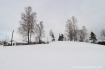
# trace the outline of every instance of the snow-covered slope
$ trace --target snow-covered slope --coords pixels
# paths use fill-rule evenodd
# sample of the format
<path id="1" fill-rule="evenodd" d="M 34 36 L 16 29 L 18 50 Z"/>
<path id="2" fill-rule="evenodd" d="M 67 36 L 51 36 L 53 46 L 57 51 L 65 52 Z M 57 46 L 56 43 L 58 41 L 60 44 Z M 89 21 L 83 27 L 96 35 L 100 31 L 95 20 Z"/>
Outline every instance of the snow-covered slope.
<path id="1" fill-rule="evenodd" d="M 48 44 L 34 45 L 18 46 L 8 46 L 6 47 L 0 46 L 0 70 L 105 70 L 105 46 L 94 44 L 78 42 L 71 42 L 64 41 L 60 42 L 53 42 Z"/>

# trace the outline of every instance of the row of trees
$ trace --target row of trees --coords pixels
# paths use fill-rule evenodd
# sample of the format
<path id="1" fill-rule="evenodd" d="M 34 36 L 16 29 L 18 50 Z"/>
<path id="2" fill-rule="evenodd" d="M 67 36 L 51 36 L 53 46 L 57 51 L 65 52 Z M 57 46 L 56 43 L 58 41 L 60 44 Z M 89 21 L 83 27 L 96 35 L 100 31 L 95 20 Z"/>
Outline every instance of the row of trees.
<path id="1" fill-rule="evenodd" d="M 78 25 L 77 25 L 77 19 L 73 15 L 72 18 L 67 20 L 67 22 L 66 22 L 66 34 L 70 41 L 80 41 L 80 42 L 84 42 L 85 41 L 85 42 L 88 42 L 88 40 L 92 40 L 93 43 L 95 43 L 98 40 L 96 39 L 96 35 L 93 32 L 90 33 L 90 36 L 89 39 L 88 39 L 87 35 L 88 35 L 87 30 L 85 26 L 82 26 L 82 28 L 80 29 L 78 28 Z M 105 30 L 103 30 L 101 31 L 101 36 L 103 40 L 105 38 Z M 104 37 L 104 38 L 103 38 Z"/>
<path id="2" fill-rule="evenodd" d="M 21 14 L 20 28 L 19 26 L 18 31 L 22 36 L 23 36 L 24 40 L 28 42 L 28 45 L 31 41 L 32 34 L 33 35 L 35 35 L 35 40 L 40 43 L 42 40 L 41 39 L 45 36 L 45 32 L 44 28 L 43 21 L 40 21 L 39 25 L 38 23 L 37 25 L 36 14 L 37 16 L 36 12 L 33 12 L 31 7 L 30 6 L 25 8 L 25 12 Z M 88 37 L 87 36 L 88 32 L 87 34 L 87 30 L 85 26 L 81 26 L 83 27 L 80 29 L 78 27 L 77 22 L 78 22 L 76 18 L 73 16 L 72 17 L 72 18 L 67 20 L 66 25 L 66 31 L 65 29 L 66 35 L 65 35 L 69 40 L 70 41 L 81 41 L 82 42 L 87 41 Z M 93 40 L 94 43 L 96 39 L 97 41 L 96 36 L 93 32 L 90 33 L 91 37 L 90 38 L 89 36 L 90 40 Z M 49 34 L 51 37 L 53 42 L 54 40 L 55 42 L 55 37 L 53 32 L 54 31 L 50 30 Z M 105 39 L 105 30 L 102 30 L 101 33 L 101 38 L 104 39 Z M 59 40 L 58 38 L 59 42 L 61 39 L 62 41 L 64 37 L 66 39 L 63 35 L 63 34 L 60 36 L 59 34 Z"/>
<path id="3" fill-rule="evenodd" d="M 39 21 L 41 22 L 38 24 L 36 18 L 36 14 L 37 16 L 36 12 L 33 12 L 31 7 L 30 6 L 25 8 L 25 12 L 21 14 L 20 28 L 19 26 L 18 31 L 23 37 L 25 42 L 26 41 L 29 43 L 27 44 L 31 43 L 31 38 L 33 34 L 35 36 L 35 40 L 40 43 L 42 42 L 42 38 L 45 36 L 45 32 L 44 28 L 43 21 Z M 73 16 L 72 17 L 72 18 L 67 20 L 66 25 L 66 31 L 65 29 L 66 35 L 61 34 L 61 35 L 59 34 L 58 42 L 59 41 L 67 40 L 68 39 L 70 41 L 79 41 L 81 42 L 88 41 L 87 32 L 87 30 L 85 26 L 81 26 L 83 27 L 80 29 L 78 27 L 77 22 L 78 22 L 76 18 Z M 89 40 L 93 40 L 93 44 L 97 39 L 96 38 L 96 36 L 92 31 L 90 34 Z M 105 29 L 102 29 L 100 34 L 102 41 L 105 40 Z M 52 40 L 52 41 L 56 41 L 55 40 L 54 32 L 51 30 L 50 29 L 49 35 L 51 36 Z M 8 40 L 6 36 L 6 39 L 4 41 L 0 41 L 0 44 L 7 44 Z M 13 34 L 14 30 L 13 29 L 11 41 L 11 46 L 12 44 L 13 38 Z"/>
<path id="4" fill-rule="evenodd" d="M 59 41 L 67 40 L 67 37 L 69 41 L 76 41 L 85 42 L 83 41 L 88 42 L 88 40 L 87 33 L 88 35 L 86 27 L 84 26 L 81 27 L 83 28 L 79 29 L 77 24 L 77 20 L 73 15 L 72 18 L 67 20 L 66 25 L 66 30 L 65 31 L 66 33 L 65 38 L 63 34 L 59 35 L 61 34 L 59 34 L 58 42 Z M 98 39 L 96 39 L 96 36 L 92 31 L 90 34 L 89 40 L 94 40 L 91 42 L 96 43 L 94 42 Z M 55 39 L 53 31 L 51 29 L 49 33 L 52 38 L 52 41 L 55 40 L 54 37 Z M 101 35 L 103 38 L 104 34 L 104 31 L 101 31 Z"/>

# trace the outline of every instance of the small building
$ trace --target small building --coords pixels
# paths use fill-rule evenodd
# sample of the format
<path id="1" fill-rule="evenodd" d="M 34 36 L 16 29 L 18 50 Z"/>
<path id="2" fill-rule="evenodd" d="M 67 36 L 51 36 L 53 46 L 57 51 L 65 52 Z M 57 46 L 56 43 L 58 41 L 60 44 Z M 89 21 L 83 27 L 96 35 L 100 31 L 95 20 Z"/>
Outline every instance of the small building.
<path id="1" fill-rule="evenodd" d="M 16 45 L 16 41 L 12 41 L 12 47 L 14 45 L 15 46 Z M 10 40 L 7 44 L 8 46 L 11 45 L 11 41 Z"/>

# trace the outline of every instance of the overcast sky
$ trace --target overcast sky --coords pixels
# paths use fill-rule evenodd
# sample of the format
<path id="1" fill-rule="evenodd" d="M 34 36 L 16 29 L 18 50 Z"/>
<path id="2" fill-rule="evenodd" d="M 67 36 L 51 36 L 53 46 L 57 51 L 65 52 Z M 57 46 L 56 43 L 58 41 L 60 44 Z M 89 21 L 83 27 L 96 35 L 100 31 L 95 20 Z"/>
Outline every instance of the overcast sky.
<path id="1" fill-rule="evenodd" d="M 24 8 L 30 6 L 32 7 L 33 12 L 36 12 L 37 14 L 37 18 L 38 24 L 42 20 L 45 27 L 45 36 L 44 40 L 47 40 L 47 36 L 50 41 L 50 38 L 49 33 L 50 29 L 52 29 L 55 35 L 56 39 L 58 39 L 59 33 L 64 33 L 65 31 L 65 27 L 67 19 L 71 19 L 72 16 L 75 16 L 79 22 L 77 23 L 80 30 L 82 26 L 86 26 L 86 27 L 88 30 L 89 35 L 92 30 L 96 35 L 99 40 L 99 34 L 102 28 L 105 28 L 105 0 L 0 0 L 0 39 L 5 39 L 7 35 L 11 40 L 11 36 L 12 30 L 15 30 L 14 36 L 14 40 L 17 41 L 22 41 L 21 37 L 18 33 L 19 22 L 21 19 L 21 13 L 24 12 Z"/>

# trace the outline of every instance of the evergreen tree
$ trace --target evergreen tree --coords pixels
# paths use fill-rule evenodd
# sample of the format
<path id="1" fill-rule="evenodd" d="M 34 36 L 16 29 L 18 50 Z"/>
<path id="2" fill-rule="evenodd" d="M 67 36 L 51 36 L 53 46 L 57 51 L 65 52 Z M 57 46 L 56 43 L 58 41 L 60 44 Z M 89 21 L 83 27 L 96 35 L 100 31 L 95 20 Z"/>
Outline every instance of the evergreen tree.
<path id="1" fill-rule="evenodd" d="M 59 37 L 58 41 L 63 41 L 64 35 L 62 34 L 60 35 L 59 33 Z"/>
<path id="2" fill-rule="evenodd" d="M 89 37 L 91 41 L 92 39 L 94 44 L 96 40 L 97 42 L 96 36 L 92 31 L 90 35 L 92 36 Z"/>

